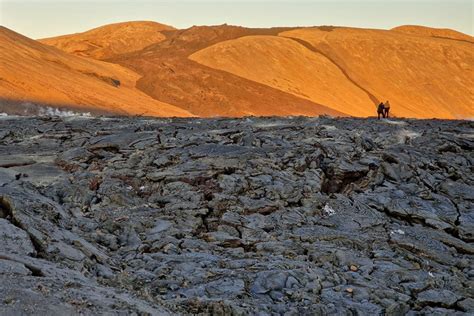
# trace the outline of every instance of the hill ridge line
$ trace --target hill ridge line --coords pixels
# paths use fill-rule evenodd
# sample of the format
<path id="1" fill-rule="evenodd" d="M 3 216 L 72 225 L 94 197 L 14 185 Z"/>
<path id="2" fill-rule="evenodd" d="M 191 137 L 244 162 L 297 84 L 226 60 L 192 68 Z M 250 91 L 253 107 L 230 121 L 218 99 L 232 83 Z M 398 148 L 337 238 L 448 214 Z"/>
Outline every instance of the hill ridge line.
<path id="1" fill-rule="evenodd" d="M 450 40 L 455 41 L 462 42 L 474 45 L 474 42 L 468 41 L 468 40 L 452 38 L 441 36 L 430 36 L 430 37 L 438 39 Z"/>
<path id="2" fill-rule="evenodd" d="M 308 49 L 314 52 L 322 55 L 325 57 L 339 69 L 350 82 L 360 89 L 365 92 L 368 96 L 374 103 L 376 105 L 380 102 L 377 97 L 371 93 L 365 88 L 358 83 L 353 79 L 352 79 L 344 68 L 337 63 L 334 59 L 315 47 L 310 43 L 304 40 L 298 38 L 286 36 L 282 35 L 281 37 L 287 38 L 292 40 L 302 45 Z"/>

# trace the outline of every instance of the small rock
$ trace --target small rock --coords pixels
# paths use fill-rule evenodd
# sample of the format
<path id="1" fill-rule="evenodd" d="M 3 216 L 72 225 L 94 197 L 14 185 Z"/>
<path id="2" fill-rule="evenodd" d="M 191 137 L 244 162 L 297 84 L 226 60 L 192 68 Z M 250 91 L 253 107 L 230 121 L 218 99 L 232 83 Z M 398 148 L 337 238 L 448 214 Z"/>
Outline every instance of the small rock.
<path id="1" fill-rule="evenodd" d="M 437 304 L 444 307 L 450 307 L 455 304 L 458 299 L 458 296 L 452 292 L 448 290 L 428 290 L 418 294 L 417 301 L 423 305 L 433 304 Z"/>

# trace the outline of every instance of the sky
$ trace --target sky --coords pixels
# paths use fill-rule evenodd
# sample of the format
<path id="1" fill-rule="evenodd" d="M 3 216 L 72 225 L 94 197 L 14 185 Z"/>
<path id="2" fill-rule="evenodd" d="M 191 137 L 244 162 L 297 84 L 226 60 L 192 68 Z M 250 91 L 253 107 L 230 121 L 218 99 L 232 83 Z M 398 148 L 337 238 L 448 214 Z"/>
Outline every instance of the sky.
<path id="1" fill-rule="evenodd" d="M 85 31 L 92 28 L 111 23 L 138 20 L 149 20 L 171 25 L 178 28 L 186 28 L 195 25 L 216 25 L 225 23 L 250 27 L 293 26 L 307 26 L 328 25 L 386 29 L 401 25 L 421 25 L 454 29 L 473 36 L 474 0 L 332 0 L 261 0 L 257 1 L 243 0 L 222 0 L 218 1 L 190 0 L 161 1 L 143 0 L 128 1 L 122 0 L 0 0 L 0 24 L 15 31 L 32 38 L 41 38 Z"/>

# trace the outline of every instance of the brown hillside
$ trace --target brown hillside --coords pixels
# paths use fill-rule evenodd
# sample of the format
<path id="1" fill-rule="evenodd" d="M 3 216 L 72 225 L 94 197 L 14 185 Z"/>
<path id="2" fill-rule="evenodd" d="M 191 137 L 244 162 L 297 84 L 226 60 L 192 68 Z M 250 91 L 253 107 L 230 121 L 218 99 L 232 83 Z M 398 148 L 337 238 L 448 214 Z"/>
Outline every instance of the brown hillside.
<path id="1" fill-rule="evenodd" d="M 116 57 L 109 60 L 132 69 L 144 76 L 138 82 L 137 87 L 154 98 L 180 107 L 200 116 L 235 116 L 258 115 L 317 115 L 321 114 L 344 115 L 341 111 L 335 110 L 309 100 L 255 81 L 249 80 L 227 72 L 210 68 L 188 59 L 190 55 L 199 50 L 223 41 L 251 35 L 274 35 L 289 29 L 250 29 L 225 25 L 210 27 L 198 27 L 167 33 L 168 38 L 164 41 L 148 47 L 141 51 Z"/>
<path id="2" fill-rule="evenodd" d="M 280 33 L 281 36 L 297 39 L 309 47 L 323 54 L 344 70 L 348 77 L 377 98 L 391 100 L 393 113 L 400 116 L 423 118 L 461 118 L 474 117 L 474 50 L 473 44 L 461 41 L 454 41 L 445 39 L 426 37 L 411 36 L 391 31 L 357 29 L 345 28 L 338 28 L 328 32 L 317 29 L 301 29 Z"/>
<path id="3" fill-rule="evenodd" d="M 165 25 L 155 22 L 138 21 L 134 22 L 130 22 L 111 24 L 100 27 L 81 33 L 43 39 L 38 41 L 48 45 L 54 46 L 66 52 L 85 57 L 91 57 L 97 59 L 106 59 L 121 54 L 140 50 L 150 45 L 165 40 L 165 35 L 161 32 L 175 29 L 170 26 Z"/>
<path id="4" fill-rule="evenodd" d="M 406 25 L 393 28 L 392 31 L 403 33 L 416 36 L 423 36 L 439 38 L 459 40 L 474 43 L 474 38 L 468 35 L 454 30 L 448 29 L 433 28 L 421 26 L 409 25 Z"/>
<path id="5" fill-rule="evenodd" d="M 5 100 L 18 101 L 24 100 L 53 105 L 67 105 L 77 109 L 130 115 L 141 114 L 160 116 L 190 116 L 188 112 L 170 105 L 153 99 L 135 88 L 135 84 L 139 77 L 135 72 L 117 65 L 73 56 L 25 37 L 6 28 L 0 26 L 0 98 Z"/>

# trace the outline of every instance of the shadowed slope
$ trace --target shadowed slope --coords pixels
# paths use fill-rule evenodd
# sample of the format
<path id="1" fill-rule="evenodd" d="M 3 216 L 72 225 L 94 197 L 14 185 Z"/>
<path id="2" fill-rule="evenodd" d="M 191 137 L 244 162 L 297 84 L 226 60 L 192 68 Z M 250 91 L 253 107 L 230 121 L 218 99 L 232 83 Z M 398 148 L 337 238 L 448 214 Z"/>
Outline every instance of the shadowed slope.
<path id="1" fill-rule="evenodd" d="M 44 45 L 5 28 L 0 27 L 0 59 L 2 64 L 0 68 L 0 98 L 19 101 L 25 100 L 52 105 L 69 105 L 77 109 L 130 115 L 141 114 L 160 116 L 190 116 L 188 112 L 165 103 L 154 100 L 134 87 L 139 77 L 136 73 L 121 66 L 79 57 L 67 54 L 55 48 Z"/>
<path id="2" fill-rule="evenodd" d="M 134 22 L 126 22 L 107 25 L 100 27 L 81 33 L 67 35 L 38 40 L 41 42 L 48 45 L 54 46 L 66 52 L 80 56 L 91 57 L 97 59 L 106 59 L 121 54 L 140 50 L 150 45 L 164 40 L 165 36 L 161 32 L 175 29 L 170 26 L 165 25 L 154 22 L 140 21 Z"/>
<path id="3" fill-rule="evenodd" d="M 379 99 L 391 101 L 393 113 L 398 116 L 402 116 L 422 118 L 468 118 L 474 116 L 474 54 L 473 45 L 466 42 L 427 37 L 413 36 L 391 31 L 339 28 L 327 32 L 312 28 L 294 30 L 281 33 L 281 36 L 303 40 L 336 63 L 344 70 L 350 78 Z"/>

